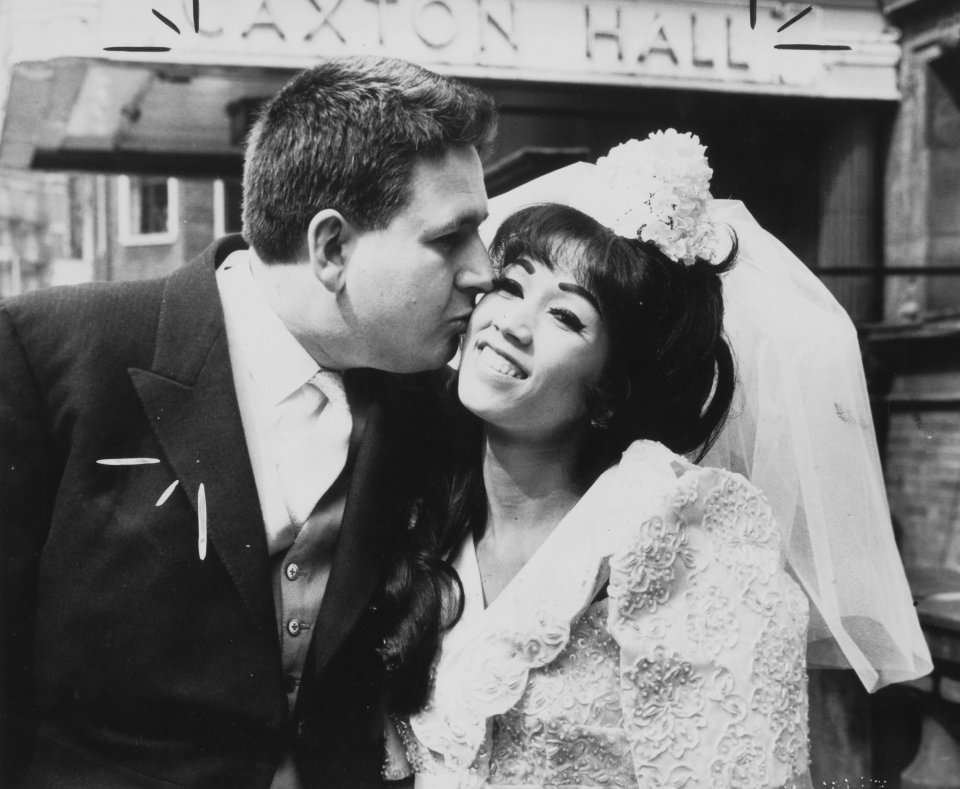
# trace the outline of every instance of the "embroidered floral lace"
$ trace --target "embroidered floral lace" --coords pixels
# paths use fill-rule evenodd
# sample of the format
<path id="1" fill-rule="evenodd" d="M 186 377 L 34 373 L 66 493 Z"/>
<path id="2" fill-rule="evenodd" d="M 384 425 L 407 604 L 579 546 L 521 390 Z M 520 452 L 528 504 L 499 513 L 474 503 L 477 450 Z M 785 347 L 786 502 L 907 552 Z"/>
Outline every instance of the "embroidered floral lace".
<path id="1" fill-rule="evenodd" d="M 466 616 L 447 637 L 437 668 L 434 698 L 425 712 L 397 725 L 419 787 L 530 786 L 712 787 L 719 789 L 786 786 L 806 773 L 808 759 L 805 654 L 808 600 L 784 569 L 773 515 L 760 493 L 743 478 L 725 471 L 695 467 L 656 444 L 640 441 L 577 505 L 523 570 L 486 611 L 476 602 L 479 583 L 471 544 L 456 561 L 468 596 Z M 597 601 L 597 591 L 608 580 L 608 597 Z"/>

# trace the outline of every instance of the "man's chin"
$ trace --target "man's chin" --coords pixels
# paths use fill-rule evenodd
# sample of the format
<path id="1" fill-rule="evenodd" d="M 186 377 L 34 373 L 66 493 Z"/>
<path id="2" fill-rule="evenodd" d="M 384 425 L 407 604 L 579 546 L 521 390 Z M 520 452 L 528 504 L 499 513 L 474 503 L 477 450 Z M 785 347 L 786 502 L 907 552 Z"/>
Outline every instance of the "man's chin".
<path id="1" fill-rule="evenodd" d="M 449 365 L 455 368 L 459 367 L 460 335 L 454 335 L 446 345 L 437 348 L 436 354 L 431 361 L 425 360 L 419 371 L 425 371 L 439 369 L 445 365 Z"/>
<path id="2" fill-rule="evenodd" d="M 395 374 L 414 374 L 439 369 L 448 364 L 454 367 L 458 367 L 461 334 L 452 334 L 444 341 L 435 341 L 429 345 L 424 341 L 401 348 L 394 347 L 392 354 L 383 346 L 380 354 L 373 360 L 367 366 Z"/>
<path id="3" fill-rule="evenodd" d="M 440 348 L 433 356 L 421 355 L 414 359 L 406 359 L 402 361 L 388 362 L 379 365 L 380 369 L 396 374 L 415 374 L 439 369 L 448 364 L 455 367 L 459 359 L 459 343 L 454 343 L 450 348 Z"/>

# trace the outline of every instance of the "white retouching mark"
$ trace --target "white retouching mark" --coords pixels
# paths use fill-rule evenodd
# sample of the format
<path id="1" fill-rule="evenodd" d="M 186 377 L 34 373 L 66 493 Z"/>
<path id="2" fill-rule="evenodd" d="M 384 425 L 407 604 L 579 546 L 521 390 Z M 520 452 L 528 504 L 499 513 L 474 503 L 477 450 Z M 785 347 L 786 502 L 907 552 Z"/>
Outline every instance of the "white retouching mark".
<path id="1" fill-rule="evenodd" d="M 197 503 L 198 519 L 198 553 L 201 561 L 205 559 L 207 548 L 207 512 L 205 490 L 203 483 L 200 483 L 198 493 Z"/>
<path id="2" fill-rule="evenodd" d="M 164 491 L 156 502 L 155 506 L 158 507 L 165 503 L 179 483 L 179 480 L 176 480 L 168 486 Z"/>
<path id="3" fill-rule="evenodd" d="M 141 458 L 133 457 L 131 458 L 108 458 L 95 460 L 97 464 L 111 466 L 126 466 L 139 465 L 156 464 L 161 461 L 156 458 Z"/>
<path id="4" fill-rule="evenodd" d="M 949 592 L 934 593 L 922 599 L 926 602 L 955 602 L 960 601 L 960 592 L 953 591 Z"/>

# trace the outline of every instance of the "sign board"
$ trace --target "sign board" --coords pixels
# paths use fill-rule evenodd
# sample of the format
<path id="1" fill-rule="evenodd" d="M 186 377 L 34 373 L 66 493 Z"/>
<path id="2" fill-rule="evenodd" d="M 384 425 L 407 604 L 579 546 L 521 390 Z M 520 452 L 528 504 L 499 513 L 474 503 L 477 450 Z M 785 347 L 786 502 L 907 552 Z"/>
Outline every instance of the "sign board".
<path id="1" fill-rule="evenodd" d="M 64 8 L 62 25 L 74 28 L 71 33 L 58 35 L 47 26 L 27 48 L 14 44 L 18 59 L 45 59 L 65 55 L 228 65 L 300 68 L 325 55 L 376 53 L 401 57 L 456 75 L 536 81 L 628 84 L 730 91 L 895 99 L 895 69 L 899 50 L 875 3 L 850 1 L 818 4 L 782 33 L 777 29 L 808 7 L 809 3 L 759 2 L 755 27 L 750 27 L 748 0 L 364 0 L 171 0 L 163 4 L 137 0 L 58 0 Z M 845 51 L 786 51 L 774 45 L 793 42 L 851 46 Z M 170 47 L 165 53 L 105 51 L 112 47 Z"/>

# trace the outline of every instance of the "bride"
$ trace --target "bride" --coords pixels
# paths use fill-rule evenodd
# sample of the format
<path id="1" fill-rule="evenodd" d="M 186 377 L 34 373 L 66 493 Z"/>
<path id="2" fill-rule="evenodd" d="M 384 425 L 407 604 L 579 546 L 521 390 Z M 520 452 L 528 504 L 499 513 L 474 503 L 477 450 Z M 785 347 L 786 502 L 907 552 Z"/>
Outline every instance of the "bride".
<path id="1" fill-rule="evenodd" d="M 853 666 L 869 689 L 924 674 L 931 666 L 892 538 L 855 336 L 847 318 L 815 278 L 739 206 L 710 199 L 710 169 L 697 138 L 670 131 L 619 146 L 595 165 L 573 165 L 491 201 L 497 288 L 478 303 L 463 343 L 448 448 L 410 516 L 409 555 L 388 583 L 382 605 L 394 628 L 381 649 L 392 693 L 384 776 L 397 779 L 416 772 L 416 787 L 535 786 L 752 787 L 809 785 L 806 665 Z"/>

